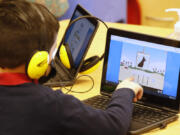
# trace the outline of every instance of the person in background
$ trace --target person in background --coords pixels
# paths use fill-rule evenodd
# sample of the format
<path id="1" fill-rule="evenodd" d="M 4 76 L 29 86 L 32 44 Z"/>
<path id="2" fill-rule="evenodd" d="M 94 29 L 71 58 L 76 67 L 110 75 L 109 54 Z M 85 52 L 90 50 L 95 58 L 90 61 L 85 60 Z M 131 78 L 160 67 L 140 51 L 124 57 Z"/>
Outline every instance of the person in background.
<path id="1" fill-rule="evenodd" d="M 69 7 L 69 5 L 68 0 L 18 0 L 20 1 L 24 1 L 35 2 L 43 5 L 48 8 L 48 10 L 54 14 L 57 18 L 59 18 L 65 14 Z M 7 1 L 9 0 L 0 0 L 1 1 Z M 14 1 L 15 0 L 11 0 L 9 1 Z"/>
<path id="2" fill-rule="evenodd" d="M 41 4 L 45 6 L 58 18 L 60 18 L 63 14 L 64 16 L 64 14 L 68 9 L 69 7 L 68 0 L 27 0 L 27 1 L 40 3 Z"/>
<path id="3" fill-rule="evenodd" d="M 10 1 L 0 2 L 0 135 L 126 135 L 130 124 L 133 108 L 133 100 L 136 101 L 142 98 L 143 91 L 142 87 L 132 81 L 132 78 L 126 79 L 118 85 L 106 110 L 101 110 L 92 108 L 84 104 L 76 98 L 70 95 L 66 95 L 60 90 L 55 91 L 48 87 L 39 84 L 35 81 L 38 77 L 34 78 L 31 74 L 42 72 L 41 70 L 28 72 L 31 66 L 40 68 L 50 63 L 51 61 L 51 53 L 49 55 L 42 55 L 52 51 L 52 46 L 56 45 L 56 42 L 59 25 L 58 21 L 54 15 L 44 6 L 40 4 L 24 1 L 14 1 Z M 34 60 L 40 60 L 36 63 L 32 64 Z"/>

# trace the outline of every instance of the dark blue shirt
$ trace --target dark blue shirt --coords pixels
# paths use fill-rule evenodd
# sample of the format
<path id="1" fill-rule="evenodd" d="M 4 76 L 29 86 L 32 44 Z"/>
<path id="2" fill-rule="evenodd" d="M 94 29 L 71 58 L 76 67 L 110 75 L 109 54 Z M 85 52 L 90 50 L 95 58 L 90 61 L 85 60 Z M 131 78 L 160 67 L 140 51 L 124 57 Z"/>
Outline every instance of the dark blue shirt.
<path id="1" fill-rule="evenodd" d="M 130 89 L 121 89 L 114 92 L 112 96 L 112 99 L 108 106 L 106 110 L 94 109 L 84 104 L 73 96 L 64 94 L 59 90 L 55 91 L 47 87 L 29 82 L 25 83 L 16 85 L 0 85 L 0 135 L 124 135 L 127 133 L 131 118 L 133 106 L 132 101 L 134 94 Z"/>

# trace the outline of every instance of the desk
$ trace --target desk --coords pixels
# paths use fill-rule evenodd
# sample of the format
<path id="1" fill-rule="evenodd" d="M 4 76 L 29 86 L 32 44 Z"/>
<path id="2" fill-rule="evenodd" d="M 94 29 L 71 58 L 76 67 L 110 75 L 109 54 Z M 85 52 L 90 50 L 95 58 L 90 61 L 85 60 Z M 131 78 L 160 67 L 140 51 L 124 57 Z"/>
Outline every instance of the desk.
<path id="1" fill-rule="evenodd" d="M 107 23 L 109 27 L 119 28 L 121 29 L 144 33 L 159 36 L 164 37 L 168 35 L 174 31 L 172 29 L 160 28 L 151 27 L 143 26 L 132 25 L 122 24 L 111 23 Z M 94 55 L 99 55 L 100 56 L 105 48 L 105 42 L 107 29 L 101 24 L 92 42 L 92 44 L 88 52 L 87 57 Z M 81 100 L 94 96 L 99 94 L 100 88 L 101 77 L 102 69 L 102 62 L 101 64 L 96 71 L 95 71 L 88 75 L 92 76 L 95 82 L 94 87 L 90 92 L 82 94 L 74 93 L 68 93 L 73 95 L 76 97 Z M 180 133 L 180 119 L 178 119 L 178 120 L 170 124 L 165 128 L 160 130 L 158 129 L 156 129 L 152 131 L 150 131 L 142 135 L 179 135 Z M 92 83 L 91 80 L 86 77 L 81 77 L 83 78 L 78 79 L 76 83 L 73 87 L 72 89 L 76 91 L 84 91 L 91 87 Z M 58 42 L 60 42 L 68 22 L 68 20 L 67 20 L 60 22 L 60 29 L 58 37 Z M 63 92 L 66 92 L 65 88 L 64 90 L 63 88 Z"/>

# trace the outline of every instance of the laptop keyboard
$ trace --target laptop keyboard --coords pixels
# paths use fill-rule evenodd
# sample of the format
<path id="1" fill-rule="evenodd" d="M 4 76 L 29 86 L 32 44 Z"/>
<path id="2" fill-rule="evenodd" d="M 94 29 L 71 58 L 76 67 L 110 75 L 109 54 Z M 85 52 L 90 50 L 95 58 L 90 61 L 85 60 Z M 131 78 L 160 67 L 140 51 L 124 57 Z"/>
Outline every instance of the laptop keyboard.
<path id="1" fill-rule="evenodd" d="M 99 95 L 85 100 L 83 102 L 86 104 L 91 106 L 92 107 L 96 108 L 97 109 L 101 109 L 105 110 L 110 100 L 109 96 Z"/>
<path id="2" fill-rule="evenodd" d="M 173 115 L 175 114 L 173 113 L 172 113 L 160 110 L 160 109 L 153 108 L 146 106 L 138 104 L 135 103 L 134 105 L 133 116 L 132 120 L 137 122 L 140 123 L 148 125 L 162 120 L 172 116 Z M 111 98 L 107 97 L 109 96 L 98 95 L 98 96 L 93 97 L 83 101 L 86 104 L 97 109 L 100 109 L 105 110 Z"/>
<path id="3" fill-rule="evenodd" d="M 173 115 L 174 114 L 166 111 L 163 111 L 159 109 L 153 108 L 138 104 L 135 104 L 133 112 L 133 121 L 135 121 L 145 124 L 149 125 L 150 124 L 155 123 L 162 120 L 167 118 Z"/>

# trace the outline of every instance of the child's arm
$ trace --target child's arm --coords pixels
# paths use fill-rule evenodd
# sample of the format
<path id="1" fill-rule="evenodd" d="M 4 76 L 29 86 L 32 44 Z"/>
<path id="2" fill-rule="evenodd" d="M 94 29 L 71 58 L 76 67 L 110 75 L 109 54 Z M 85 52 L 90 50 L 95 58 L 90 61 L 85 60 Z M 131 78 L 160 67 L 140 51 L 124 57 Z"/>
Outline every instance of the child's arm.
<path id="1" fill-rule="evenodd" d="M 82 135 L 124 135 L 127 133 L 129 126 L 132 114 L 133 106 L 132 102 L 134 97 L 134 93 L 131 89 L 127 88 L 122 88 L 116 91 L 115 91 L 112 97 L 112 99 L 110 103 L 105 111 L 97 109 L 94 109 L 84 104 L 80 101 L 72 96 L 68 95 L 60 94 L 56 94 L 58 95 L 57 100 L 57 119 L 59 122 L 61 128 L 62 126 L 65 133 L 67 132 L 70 135 L 77 135 L 75 134 Z"/>

